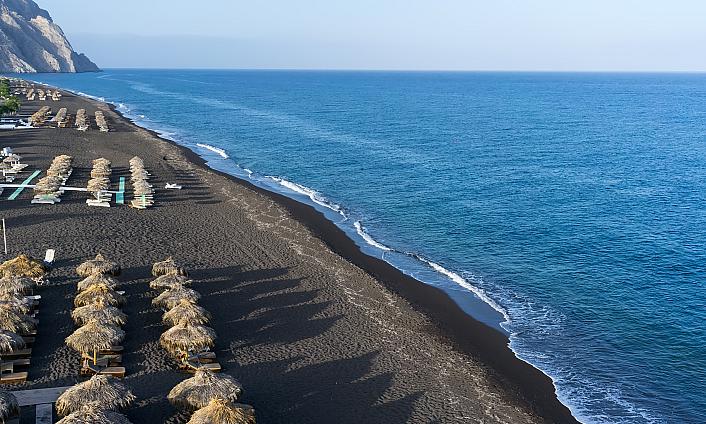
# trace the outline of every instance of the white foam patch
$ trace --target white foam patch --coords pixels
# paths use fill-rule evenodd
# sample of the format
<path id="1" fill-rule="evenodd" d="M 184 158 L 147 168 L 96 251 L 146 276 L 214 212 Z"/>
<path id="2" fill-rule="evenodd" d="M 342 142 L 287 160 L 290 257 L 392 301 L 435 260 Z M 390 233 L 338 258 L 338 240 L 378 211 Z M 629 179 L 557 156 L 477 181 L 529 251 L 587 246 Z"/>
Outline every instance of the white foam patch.
<path id="1" fill-rule="evenodd" d="M 225 150 L 222 149 L 208 144 L 200 143 L 196 143 L 197 146 L 215 153 L 219 155 L 225 159 L 228 159 L 229 157 Z"/>
<path id="2" fill-rule="evenodd" d="M 370 245 L 384 251 L 392 251 L 392 249 L 378 242 L 367 233 L 363 227 L 360 221 L 355 221 L 354 226 L 358 234 Z"/>
<path id="3" fill-rule="evenodd" d="M 267 176 L 265 177 L 275 182 L 281 186 L 293 192 L 306 196 L 313 202 L 319 205 L 335 211 L 345 218 L 347 218 L 340 205 L 331 202 L 318 192 L 317 191 L 303 185 L 289 181 L 279 177 Z"/>
<path id="4" fill-rule="evenodd" d="M 504 326 L 510 322 L 510 318 L 506 310 L 494 300 L 488 296 L 486 292 L 482 289 L 473 285 L 459 275 L 447 269 L 440 265 L 422 257 L 417 256 L 418 259 L 425 263 L 437 272 L 444 275 L 452 281 L 462 287 L 472 292 L 479 298 L 489 305 L 503 316 L 505 321 Z"/>

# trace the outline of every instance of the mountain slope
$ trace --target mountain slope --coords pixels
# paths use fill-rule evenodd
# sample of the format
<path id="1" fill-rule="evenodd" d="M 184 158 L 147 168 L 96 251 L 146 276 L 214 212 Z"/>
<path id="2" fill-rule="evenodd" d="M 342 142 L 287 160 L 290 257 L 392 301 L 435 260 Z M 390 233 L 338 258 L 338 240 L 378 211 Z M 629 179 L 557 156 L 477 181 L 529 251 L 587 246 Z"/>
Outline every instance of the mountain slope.
<path id="1" fill-rule="evenodd" d="M 96 71 L 100 69 L 84 55 L 75 52 L 60 27 L 53 22 L 48 12 L 42 9 L 33 0 L 0 0 L 0 72 L 87 72 Z"/>

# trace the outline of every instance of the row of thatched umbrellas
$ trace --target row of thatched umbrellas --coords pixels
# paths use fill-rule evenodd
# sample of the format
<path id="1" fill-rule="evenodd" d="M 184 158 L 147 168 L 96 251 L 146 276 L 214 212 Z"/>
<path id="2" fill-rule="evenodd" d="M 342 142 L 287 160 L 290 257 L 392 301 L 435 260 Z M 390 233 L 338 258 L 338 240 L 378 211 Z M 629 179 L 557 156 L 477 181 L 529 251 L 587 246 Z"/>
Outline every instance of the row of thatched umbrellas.
<path id="1" fill-rule="evenodd" d="M 190 354 L 196 353 L 196 359 L 201 351 L 214 346 L 216 335 L 214 330 L 206 325 L 211 319 L 211 314 L 197 303 L 201 296 L 198 292 L 188 287 L 192 282 L 188 277 L 187 271 L 176 263 L 171 257 L 164 261 L 155 263 L 151 273 L 156 277 L 150 284 L 150 288 L 163 291 L 152 301 L 153 305 L 164 310 L 163 323 L 171 327 L 162 334 L 159 341 L 163 348 L 178 359 L 188 364 Z M 226 374 L 216 374 L 210 370 L 197 365 L 194 377 L 185 380 L 175 386 L 168 395 L 168 400 L 176 407 L 192 413 L 189 424 L 255 424 L 255 411 L 251 406 L 237 403 L 242 391 L 242 385 L 234 378 Z"/>
<path id="2" fill-rule="evenodd" d="M 68 155 L 60 155 L 55 157 L 47 171 L 47 175 L 43 177 L 35 184 L 34 191 L 35 194 L 45 196 L 49 195 L 58 197 L 59 192 L 62 186 L 68 179 L 72 172 L 72 166 L 73 158 Z"/>
<path id="3" fill-rule="evenodd" d="M 89 353 L 93 355 L 93 363 L 96 364 L 98 351 L 110 349 L 124 339 L 125 333 L 120 327 L 126 323 L 127 315 L 117 307 L 125 302 L 123 296 L 116 292 L 118 282 L 113 277 L 119 275 L 121 270 L 118 264 L 98 254 L 94 259 L 84 262 L 77 267 L 76 271 L 79 276 L 84 277 L 77 285 L 78 293 L 74 300 L 75 308 L 70 315 L 79 328 L 65 340 L 67 345 L 79 352 L 85 359 Z M 64 417 L 58 423 L 65 424 L 94 423 L 117 424 L 130 424 L 129 420 L 116 410 L 129 406 L 136 398 L 120 380 L 107 375 L 95 374 L 88 380 L 71 387 L 60 396 L 56 403 L 57 414 Z"/>
<path id="4" fill-rule="evenodd" d="M 125 333 L 119 326 L 124 325 L 127 317 L 118 307 L 123 304 L 125 300 L 123 296 L 114 290 L 119 283 L 112 277 L 120 274 L 120 266 L 98 254 L 96 258 L 85 262 L 77 267 L 77 274 L 85 278 L 78 283 L 78 293 L 74 300 L 75 308 L 72 312 L 72 318 L 80 327 L 65 339 L 67 345 L 82 354 L 84 358 L 91 353 L 93 360 L 93 364 L 96 365 L 98 352 L 110 349 L 121 342 L 125 338 Z"/>
<path id="5" fill-rule="evenodd" d="M 89 126 L 88 124 L 86 110 L 84 109 L 79 109 L 77 112 L 75 121 L 75 125 L 77 129 L 81 131 L 85 131 L 88 130 Z"/>
<path id="6" fill-rule="evenodd" d="M 99 158 L 92 161 L 93 166 L 90 174 L 91 178 L 87 184 L 87 191 L 95 196 L 100 202 L 100 194 L 110 188 L 110 176 L 112 173 L 111 162 L 104 158 Z"/>
<path id="7" fill-rule="evenodd" d="M 140 157 L 134 157 L 129 161 L 134 198 L 131 204 L 133 207 L 144 208 L 151 206 L 153 203 L 153 195 L 154 191 L 152 187 L 148 182 L 149 174 L 145 169 L 144 162 Z"/>
<path id="8" fill-rule="evenodd" d="M 101 132 L 108 132 L 109 130 L 108 124 L 102 111 L 96 111 L 95 114 L 96 123 L 99 128 Z"/>
<path id="9" fill-rule="evenodd" d="M 29 122 L 34 126 L 38 126 L 44 124 L 51 109 L 49 106 L 43 106 L 29 118 Z"/>
<path id="10" fill-rule="evenodd" d="M 48 270 L 41 262 L 26 255 L 20 255 L 15 258 L 0 264 L 0 355 L 12 353 L 25 347 L 25 341 L 22 335 L 27 335 L 36 330 L 36 320 L 28 315 L 33 309 L 31 302 L 25 295 L 30 294 Z M 19 414 L 19 407 L 16 399 L 12 393 L 0 390 L 0 421 L 2 422 Z"/>

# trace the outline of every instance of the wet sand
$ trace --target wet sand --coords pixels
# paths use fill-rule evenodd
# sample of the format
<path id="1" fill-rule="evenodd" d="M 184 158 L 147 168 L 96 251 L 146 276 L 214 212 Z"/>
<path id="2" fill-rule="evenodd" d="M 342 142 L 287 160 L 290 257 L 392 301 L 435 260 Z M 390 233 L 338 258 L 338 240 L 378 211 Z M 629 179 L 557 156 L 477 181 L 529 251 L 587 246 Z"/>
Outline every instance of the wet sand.
<path id="1" fill-rule="evenodd" d="M 27 190 L 16 200 L 7 202 L 8 190 L 0 197 L 0 214 L 7 220 L 10 257 L 23 252 L 42 258 L 47 247 L 57 249 L 57 262 L 48 285 L 39 290 L 42 297 L 39 331 L 32 358 L 29 382 L 17 389 L 63 386 L 78 382 L 79 356 L 63 344 L 75 327 L 69 316 L 78 278 L 73 271 L 80 262 L 100 252 L 123 265 L 121 280 L 129 303 L 123 308 L 129 318 L 123 363 L 127 370 L 126 382 L 139 399 L 125 414 L 135 423 L 182 423 L 188 420 L 165 401 L 169 389 L 188 376 L 177 371 L 157 342 L 163 330 L 160 313 L 149 305 L 154 293 L 149 288 L 151 263 L 171 255 L 188 267 L 204 305 L 214 316 L 212 324 L 219 336 L 215 350 L 225 372 L 239 379 L 245 388 L 242 402 L 255 406 L 259 423 L 360 423 L 501 422 L 506 423 L 575 422 L 567 409 L 557 401 L 549 378 L 513 356 L 505 336 L 467 316 L 442 292 L 406 276 L 385 263 L 361 253 L 346 235 L 311 207 L 206 168 L 195 154 L 130 123 L 105 104 L 66 94 L 60 102 L 23 102 L 23 111 L 34 112 L 43 104 L 67 108 L 72 115 L 81 106 L 91 115 L 100 108 L 114 131 L 99 133 L 94 124 L 89 132 L 48 128 L 0 132 L 0 147 L 10 146 L 30 164 L 29 170 L 46 169 L 55 155 L 68 154 L 74 157 L 74 172 L 67 185 L 86 186 L 93 158 L 104 157 L 113 162 L 113 181 L 128 174 L 128 160 L 135 155 L 142 157 L 157 189 L 155 208 L 140 211 L 124 206 L 93 208 L 85 205 L 86 193 L 67 192 L 57 205 L 31 205 L 32 190 Z M 181 191 L 159 190 L 166 182 L 183 184 Z"/>

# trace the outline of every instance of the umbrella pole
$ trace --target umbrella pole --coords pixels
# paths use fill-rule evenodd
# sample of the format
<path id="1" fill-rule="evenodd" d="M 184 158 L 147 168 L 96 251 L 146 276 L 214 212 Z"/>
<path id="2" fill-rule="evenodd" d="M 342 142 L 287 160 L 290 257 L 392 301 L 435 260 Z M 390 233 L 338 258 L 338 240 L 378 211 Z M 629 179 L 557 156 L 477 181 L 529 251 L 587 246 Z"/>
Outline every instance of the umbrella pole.
<path id="1" fill-rule="evenodd" d="M 94 365 L 95 367 L 97 364 L 97 349 L 94 348 L 93 354 L 94 353 L 93 357 Z"/>

